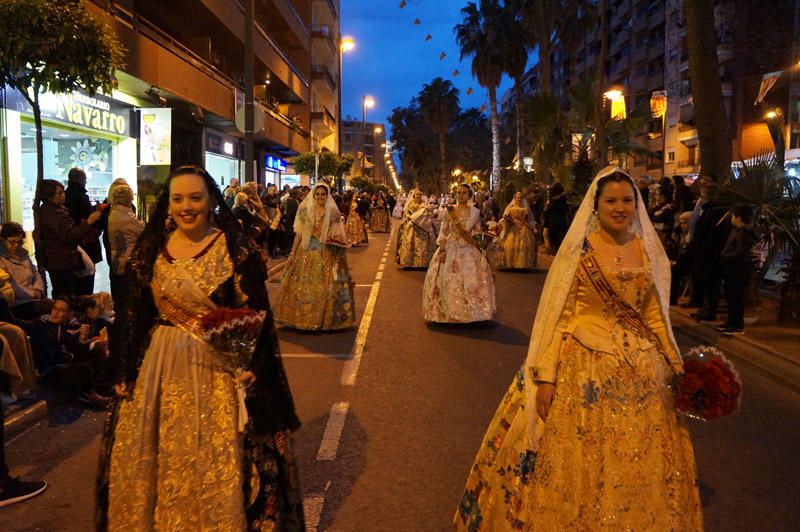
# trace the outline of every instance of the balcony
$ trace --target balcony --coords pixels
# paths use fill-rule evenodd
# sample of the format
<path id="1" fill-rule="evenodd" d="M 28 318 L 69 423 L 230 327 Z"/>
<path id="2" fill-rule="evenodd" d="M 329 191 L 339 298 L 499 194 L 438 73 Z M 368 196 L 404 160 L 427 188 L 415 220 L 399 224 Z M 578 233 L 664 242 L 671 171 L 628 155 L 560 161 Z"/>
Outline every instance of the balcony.
<path id="1" fill-rule="evenodd" d="M 679 170 L 682 169 L 690 169 L 695 174 L 699 169 L 699 161 L 690 159 L 691 160 L 684 160 L 678 161 L 677 165 Z"/>
<path id="2" fill-rule="evenodd" d="M 336 78 L 334 76 L 326 66 L 320 65 L 312 65 L 312 80 L 319 80 L 324 82 L 328 84 L 331 90 L 335 92 L 337 88 Z"/>
<path id="3" fill-rule="evenodd" d="M 334 22 L 340 18 L 337 10 L 336 3 L 332 0 L 313 0 L 314 7 L 319 6 L 319 10 L 314 9 L 318 16 L 319 15 L 318 19 L 322 20 Z"/>
<path id="4" fill-rule="evenodd" d="M 311 111 L 311 119 L 312 131 L 319 136 L 320 139 L 326 138 L 335 132 L 336 128 L 336 120 L 333 114 L 324 106 L 314 106 Z"/>
<path id="5" fill-rule="evenodd" d="M 335 34 L 328 25 L 314 24 L 312 26 L 312 39 L 326 47 L 335 58 L 337 54 L 337 46 L 335 40 Z"/>

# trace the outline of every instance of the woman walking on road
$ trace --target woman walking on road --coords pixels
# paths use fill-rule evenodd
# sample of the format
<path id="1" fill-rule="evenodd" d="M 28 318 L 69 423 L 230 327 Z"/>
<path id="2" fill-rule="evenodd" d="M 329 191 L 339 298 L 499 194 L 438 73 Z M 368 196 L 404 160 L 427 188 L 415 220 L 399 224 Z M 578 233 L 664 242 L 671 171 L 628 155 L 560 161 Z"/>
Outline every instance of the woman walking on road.
<path id="1" fill-rule="evenodd" d="M 358 211 L 358 206 L 359 200 L 357 194 L 353 194 L 349 203 L 346 225 L 346 238 L 350 245 L 355 247 L 369 244 L 366 224 Z"/>
<path id="2" fill-rule="evenodd" d="M 414 189 L 410 193 L 405 205 L 402 222 L 399 229 L 398 244 L 396 255 L 396 263 L 403 268 L 427 268 L 436 249 L 436 230 L 431 206 L 424 201 L 422 190 Z"/>
<path id="3" fill-rule="evenodd" d="M 116 392 L 119 396 L 106 423 L 99 474 L 96 522 L 98 530 L 303 530 L 304 524 L 302 501 L 289 433 L 299 426 L 279 352 L 265 285 L 267 275 L 259 254 L 234 218 L 213 178 L 199 166 L 185 166 L 174 169 L 125 270 L 127 294 L 115 324 L 119 328 L 111 352 L 117 376 Z M 213 317 L 214 327 L 237 327 L 237 341 L 225 346 L 207 334 Z M 177 227 L 172 233 L 164 233 L 169 219 Z M 243 316 L 247 316 L 250 334 L 244 333 Z"/>
<path id="4" fill-rule="evenodd" d="M 300 330 L 327 331 L 352 328 L 355 324 L 354 285 L 350 275 L 346 259 L 347 240 L 339 211 L 327 185 L 317 184 L 299 207 L 295 222 L 294 229 L 296 235 L 275 303 L 275 321 Z"/>
<path id="5" fill-rule="evenodd" d="M 470 203 L 473 192 L 470 186 L 462 183 L 458 188 L 456 205 L 447 207 L 437 241 L 438 247 L 432 258 L 424 283 L 423 294 L 423 313 L 425 321 L 439 323 L 468 323 L 494 320 L 496 312 L 494 276 L 484 253 L 472 236 L 480 231 L 480 211 Z"/>
<path id="6" fill-rule="evenodd" d="M 502 228 L 498 239 L 496 268 L 500 269 L 517 270 L 531 270 L 536 267 L 537 251 L 537 245 L 534 230 L 535 223 L 527 202 L 523 197 L 521 192 L 516 192 L 512 201 L 506 208 L 500 223 Z"/>
<path id="7" fill-rule="evenodd" d="M 609 167 L 596 176 L 553 263 L 541 296 L 526 361 L 498 408 L 478 452 L 454 520 L 457 530 L 611 530 L 702 530 L 702 517 L 694 456 L 688 431 L 677 415 L 669 380 L 683 368 L 669 321 L 669 263 L 632 179 L 620 169 Z"/>
<path id="8" fill-rule="evenodd" d="M 373 204 L 369 230 L 373 232 L 386 233 L 391 232 L 391 221 L 390 214 L 386 199 L 382 192 L 377 195 L 377 196 Z"/>

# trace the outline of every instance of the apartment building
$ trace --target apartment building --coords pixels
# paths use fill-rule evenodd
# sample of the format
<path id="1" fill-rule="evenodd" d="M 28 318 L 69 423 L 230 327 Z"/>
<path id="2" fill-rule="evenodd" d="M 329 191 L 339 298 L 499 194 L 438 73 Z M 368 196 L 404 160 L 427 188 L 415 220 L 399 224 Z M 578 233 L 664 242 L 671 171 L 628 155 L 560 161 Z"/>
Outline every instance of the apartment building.
<path id="1" fill-rule="evenodd" d="M 339 127 L 341 100 L 341 42 L 339 10 L 340 6 L 339 0 L 312 0 L 312 38 L 311 59 L 312 63 L 311 84 L 311 149 L 315 151 L 324 148 L 338 153 L 339 143 Z"/>
<path id="2" fill-rule="evenodd" d="M 652 154 L 627 160 L 629 169 L 635 177 L 646 174 L 656 178 L 663 175 L 696 174 L 699 170 L 699 140 L 695 126 L 682 0 L 616 0 L 606 2 L 607 38 L 607 55 L 605 65 L 606 88 L 620 88 L 629 111 L 639 106 L 647 106 L 654 91 L 667 91 L 666 117 L 651 119 L 635 139 Z M 792 2 L 772 2 L 789 16 L 780 16 L 772 11 L 774 38 L 771 45 L 752 39 L 744 41 L 753 14 L 735 3 L 723 1 L 715 9 L 715 23 L 718 40 L 717 52 L 725 106 L 731 125 L 734 160 L 745 159 L 772 148 L 764 119 L 764 106 L 753 106 L 762 74 L 792 65 Z M 569 88 L 585 77 L 594 77 L 601 49 L 600 21 L 598 16 L 596 23 L 569 48 L 558 44 L 552 52 L 551 83 L 553 95 L 565 102 Z M 773 89 L 766 101 L 785 109 L 789 100 L 789 83 Z M 539 70 L 536 64 L 526 75 L 524 93 L 533 94 L 539 91 Z M 798 126 L 796 110 L 792 110 L 792 122 L 787 135 L 787 148 L 798 148 Z M 514 113 L 514 91 L 508 91 L 501 99 L 503 113 Z M 758 46 L 772 46 L 783 53 L 758 55 Z M 757 16 L 767 17 L 770 7 L 766 7 Z M 800 95 L 796 86 L 792 95 L 795 103 Z M 761 60 L 743 59 L 748 54 Z"/>
<path id="3" fill-rule="evenodd" d="M 342 154 L 353 156 L 354 162 L 350 176 L 367 176 L 376 184 L 388 184 L 388 174 L 386 164 L 386 129 L 385 124 L 355 120 L 348 116 L 342 122 Z"/>

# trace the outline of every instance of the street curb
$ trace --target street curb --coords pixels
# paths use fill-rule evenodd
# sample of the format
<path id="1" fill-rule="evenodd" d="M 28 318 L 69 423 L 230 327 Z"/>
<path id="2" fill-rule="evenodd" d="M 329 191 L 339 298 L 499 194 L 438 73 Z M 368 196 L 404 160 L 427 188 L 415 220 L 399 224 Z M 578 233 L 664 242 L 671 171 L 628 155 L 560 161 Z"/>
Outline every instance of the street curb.
<path id="1" fill-rule="evenodd" d="M 727 356 L 739 363 L 743 363 L 796 392 L 800 392 L 800 364 L 768 346 L 742 336 L 728 337 L 690 318 L 675 310 L 671 310 L 670 314 L 674 330 L 701 343 L 715 345 Z"/>
<path id="2" fill-rule="evenodd" d="M 31 405 L 15 412 L 5 418 L 4 427 L 5 439 L 8 440 L 20 434 L 32 426 L 42 419 L 46 417 L 47 413 L 47 403 L 43 400 L 39 400 Z"/>

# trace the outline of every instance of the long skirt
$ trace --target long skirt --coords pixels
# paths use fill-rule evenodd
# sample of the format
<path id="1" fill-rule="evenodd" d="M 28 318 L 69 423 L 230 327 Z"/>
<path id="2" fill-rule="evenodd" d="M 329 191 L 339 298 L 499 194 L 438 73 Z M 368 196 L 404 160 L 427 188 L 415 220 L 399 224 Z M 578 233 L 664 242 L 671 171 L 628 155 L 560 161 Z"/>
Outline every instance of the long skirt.
<path id="1" fill-rule="evenodd" d="M 510 224 L 501 233 L 498 239 L 496 253 L 496 260 L 495 264 L 498 269 L 519 270 L 529 270 L 536 267 L 537 251 L 535 236 L 533 232 L 527 227 L 521 227 L 515 224 Z"/>
<path id="2" fill-rule="evenodd" d="M 388 209 L 384 208 L 382 209 L 376 207 L 373 211 L 370 223 L 369 229 L 374 232 L 386 233 L 391 231 L 391 221 Z"/>
<path id="3" fill-rule="evenodd" d="M 547 531 L 564 530 L 657 530 L 702 531 L 702 513 L 696 482 L 696 471 L 691 441 L 685 425 L 676 415 L 671 393 L 663 380 L 670 370 L 665 360 L 655 349 L 642 351 L 635 367 L 625 360 L 610 354 L 592 351 L 569 337 L 562 346 L 555 395 L 546 423 L 539 421 L 541 432 L 538 449 L 528 449 L 526 408 L 535 408 L 525 404 L 524 379 L 520 370 L 497 410 L 480 447 L 454 520 L 456 529 L 474 531 L 503 530 Z"/>
<path id="4" fill-rule="evenodd" d="M 346 233 L 348 241 L 352 246 L 359 246 L 368 244 L 368 237 L 367 228 L 361 217 L 356 212 L 351 212 L 347 218 L 346 227 Z"/>
<path id="5" fill-rule="evenodd" d="M 396 263 L 400 266 L 406 268 L 427 268 L 436 249 L 436 237 L 432 231 L 427 231 L 410 220 L 406 220 L 401 225 L 399 230 L 397 251 L 396 256 Z"/>
<path id="6" fill-rule="evenodd" d="M 297 249 L 295 258 L 286 268 L 273 308 L 275 322 L 302 330 L 332 330 L 352 328 L 355 324 L 354 287 L 346 260 L 345 248 L 320 244 L 313 236 L 308 249 L 301 246 Z"/>
<path id="7" fill-rule="evenodd" d="M 423 313 L 425 321 L 439 323 L 468 323 L 494 320 L 496 311 L 494 276 L 488 261 L 481 252 L 471 245 L 460 245 L 450 241 L 445 247 L 437 249 L 432 258 L 423 287 Z"/>

